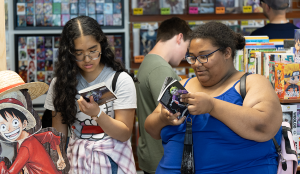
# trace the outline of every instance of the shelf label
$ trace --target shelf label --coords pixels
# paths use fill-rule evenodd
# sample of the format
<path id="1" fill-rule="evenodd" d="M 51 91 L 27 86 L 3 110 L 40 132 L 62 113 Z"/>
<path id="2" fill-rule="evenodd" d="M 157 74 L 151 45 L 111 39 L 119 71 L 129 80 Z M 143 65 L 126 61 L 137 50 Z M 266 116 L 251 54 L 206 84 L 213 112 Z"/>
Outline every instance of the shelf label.
<path id="1" fill-rule="evenodd" d="M 196 22 L 188 22 L 188 24 L 192 26 L 196 25 Z"/>
<path id="2" fill-rule="evenodd" d="M 161 15 L 170 15 L 171 14 L 170 9 L 171 8 L 161 8 Z"/>
<path id="3" fill-rule="evenodd" d="M 133 14 L 136 15 L 143 15 L 143 8 L 134 8 L 133 10 Z"/>
<path id="4" fill-rule="evenodd" d="M 216 14 L 225 14 L 225 7 L 217 7 L 215 8 Z"/>
<path id="5" fill-rule="evenodd" d="M 243 6 L 243 13 L 252 13 L 252 6 Z"/>
<path id="6" fill-rule="evenodd" d="M 244 26 L 244 25 L 248 25 L 248 21 L 244 21 L 246 20 L 242 21 L 241 20 L 241 25 Z"/>
<path id="7" fill-rule="evenodd" d="M 134 63 L 140 63 L 144 60 L 144 56 L 142 55 L 138 55 L 140 56 L 134 56 Z"/>
<path id="8" fill-rule="evenodd" d="M 141 24 L 139 23 L 134 23 L 133 26 L 133 28 L 141 28 Z"/>
<path id="9" fill-rule="evenodd" d="M 189 7 L 189 14 L 198 14 L 198 7 Z"/>

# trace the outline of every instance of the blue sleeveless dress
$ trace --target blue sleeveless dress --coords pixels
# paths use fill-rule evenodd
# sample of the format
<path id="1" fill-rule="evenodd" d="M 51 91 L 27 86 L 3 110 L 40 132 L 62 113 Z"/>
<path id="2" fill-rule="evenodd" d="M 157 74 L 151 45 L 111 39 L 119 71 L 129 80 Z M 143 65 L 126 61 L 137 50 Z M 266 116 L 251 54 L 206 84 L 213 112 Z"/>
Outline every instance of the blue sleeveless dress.
<path id="1" fill-rule="evenodd" d="M 245 139 L 239 136 L 223 123 L 207 113 L 208 114 L 194 115 L 189 115 L 192 119 L 193 141 L 194 154 L 195 172 L 197 174 L 228 174 L 277 174 L 277 154 L 272 139 L 265 142 L 258 142 Z M 186 123 L 185 122 L 178 126 L 166 126 L 161 131 L 161 137 L 164 150 L 164 154 L 156 170 L 156 174 L 180 174 L 181 163 L 184 145 L 184 139 L 186 127 Z M 237 81 L 231 88 L 219 96 L 215 97 L 217 99 L 229 102 L 238 105 L 243 105 L 243 100 L 240 94 L 236 91 L 235 86 L 239 81 Z M 279 144 L 281 141 L 281 127 L 275 137 Z M 190 79 L 183 85 L 185 86 Z"/>

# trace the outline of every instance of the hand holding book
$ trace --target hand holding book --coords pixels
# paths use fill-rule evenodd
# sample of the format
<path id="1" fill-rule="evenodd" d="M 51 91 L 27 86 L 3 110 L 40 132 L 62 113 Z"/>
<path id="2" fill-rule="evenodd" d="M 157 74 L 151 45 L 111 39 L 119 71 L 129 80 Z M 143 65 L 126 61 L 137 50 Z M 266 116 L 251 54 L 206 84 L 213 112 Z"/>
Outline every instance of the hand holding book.
<path id="1" fill-rule="evenodd" d="M 90 96 L 89 98 L 89 102 L 88 102 L 81 96 L 79 100 L 77 100 L 77 101 L 80 111 L 92 117 L 97 117 L 97 116 L 100 111 L 99 104 L 94 101 L 93 96 Z"/>

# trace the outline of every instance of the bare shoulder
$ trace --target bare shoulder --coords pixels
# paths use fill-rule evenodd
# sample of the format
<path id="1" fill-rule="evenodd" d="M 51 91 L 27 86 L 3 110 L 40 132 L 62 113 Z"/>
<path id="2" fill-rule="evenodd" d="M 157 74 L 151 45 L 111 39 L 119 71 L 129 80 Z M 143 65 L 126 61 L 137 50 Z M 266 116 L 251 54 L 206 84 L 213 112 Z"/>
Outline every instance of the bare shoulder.
<path id="1" fill-rule="evenodd" d="M 260 86 L 269 87 L 267 86 L 271 87 L 271 83 L 269 81 L 265 76 L 257 74 L 250 74 L 252 75 L 248 75 L 246 79 L 247 86 L 248 85 L 250 86 L 248 87 L 253 86 Z"/>

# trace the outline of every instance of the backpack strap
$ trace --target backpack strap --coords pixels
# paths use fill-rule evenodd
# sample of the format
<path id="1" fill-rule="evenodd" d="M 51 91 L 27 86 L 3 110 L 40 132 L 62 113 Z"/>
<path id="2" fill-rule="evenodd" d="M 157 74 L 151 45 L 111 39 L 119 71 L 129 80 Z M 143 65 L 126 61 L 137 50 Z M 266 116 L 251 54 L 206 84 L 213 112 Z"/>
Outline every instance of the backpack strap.
<path id="1" fill-rule="evenodd" d="M 116 85 L 117 80 L 119 75 L 120 75 L 120 73 L 124 71 L 120 70 L 118 71 L 114 74 L 114 77 L 112 81 L 112 87 L 113 93 L 115 91 Z"/>
<path id="2" fill-rule="evenodd" d="M 240 91 L 243 101 L 246 95 L 246 78 L 249 73 L 247 71 L 240 79 Z"/>

